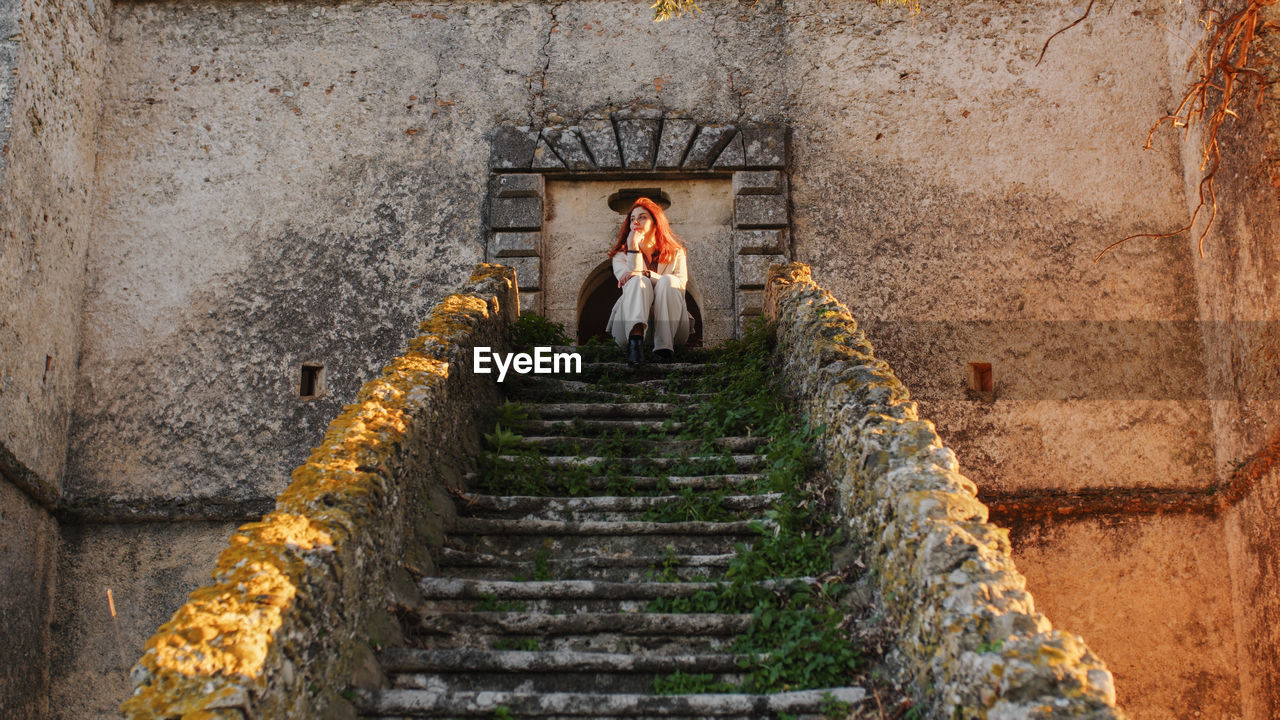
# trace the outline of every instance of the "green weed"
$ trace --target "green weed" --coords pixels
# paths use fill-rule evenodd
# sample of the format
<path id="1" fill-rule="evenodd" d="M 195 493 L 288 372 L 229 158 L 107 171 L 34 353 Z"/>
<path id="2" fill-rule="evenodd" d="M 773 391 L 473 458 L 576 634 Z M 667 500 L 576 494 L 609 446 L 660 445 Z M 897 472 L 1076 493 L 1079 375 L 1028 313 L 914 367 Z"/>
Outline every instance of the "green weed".
<path id="1" fill-rule="evenodd" d="M 701 674 L 677 671 L 668 675 L 655 677 L 653 684 L 654 693 L 658 695 L 665 695 L 737 692 L 741 689 L 730 683 L 715 680 L 713 674 L 709 673 Z"/>
<path id="2" fill-rule="evenodd" d="M 544 346 L 555 345 L 570 345 L 573 341 L 566 333 L 564 326 L 535 313 L 522 313 L 518 319 L 512 326 L 510 336 L 513 344 L 518 347 Z"/>

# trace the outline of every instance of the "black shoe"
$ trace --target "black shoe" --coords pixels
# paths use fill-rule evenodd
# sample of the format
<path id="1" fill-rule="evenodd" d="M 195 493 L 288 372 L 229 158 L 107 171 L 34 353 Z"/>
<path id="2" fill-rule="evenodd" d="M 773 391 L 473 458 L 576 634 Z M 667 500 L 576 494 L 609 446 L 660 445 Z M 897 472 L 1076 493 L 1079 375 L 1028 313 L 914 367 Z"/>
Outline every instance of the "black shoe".
<path id="1" fill-rule="evenodd" d="M 654 351 L 654 354 L 657 361 L 661 363 L 670 363 L 673 359 L 673 351 L 670 349 L 659 349 Z"/>
<path id="2" fill-rule="evenodd" d="M 641 366 L 644 362 L 644 358 L 642 344 L 643 338 L 639 336 L 630 336 L 628 343 L 628 358 L 627 362 L 629 366 L 634 367 Z"/>

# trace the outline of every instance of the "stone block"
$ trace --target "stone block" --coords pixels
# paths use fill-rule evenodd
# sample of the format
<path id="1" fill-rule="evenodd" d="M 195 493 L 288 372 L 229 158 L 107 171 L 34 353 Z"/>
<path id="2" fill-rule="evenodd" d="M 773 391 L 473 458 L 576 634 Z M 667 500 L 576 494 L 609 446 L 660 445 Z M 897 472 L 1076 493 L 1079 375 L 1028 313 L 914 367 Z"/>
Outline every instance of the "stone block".
<path id="1" fill-rule="evenodd" d="M 519 294 L 519 305 L 521 314 L 530 313 L 545 315 L 545 309 L 542 304 L 543 293 L 539 291 L 527 292 L 521 291 Z"/>
<path id="2" fill-rule="evenodd" d="M 541 286 L 541 258 L 536 257 L 521 257 L 506 259 L 503 264 L 511 266 L 515 269 L 517 277 L 517 286 L 521 293 L 531 290 L 539 290 Z M 525 308 L 523 299 L 520 307 Z"/>
<path id="3" fill-rule="evenodd" d="M 764 295 L 764 291 L 759 289 L 751 289 L 745 290 L 739 289 L 737 292 L 737 302 L 738 314 L 741 316 L 754 316 L 762 314 L 763 310 Z"/>
<path id="4" fill-rule="evenodd" d="M 505 126 L 497 128 L 491 150 L 490 167 L 497 169 L 527 169 L 531 167 L 534 152 L 538 139 L 538 133 L 527 127 L 516 127 Z"/>
<path id="5" fill-rule="evenodd" d="M 766 273 L 771 265 L 788 263 L 788 258 L 784 255 L 778 254 L 776 255 L 740 255 L 735 258 L 736 271 L 735 277 L 737 288 L 764 288 Z"/>
<path id="6" fill-rule="evenodd" d="M 737 133 L 733 137 L 721 152 L 714 164 L 714 168 L 719 169 L 739 169 L 743 167 L 744 163 L 744 152 L 741 133 Z"/>
<path id="7" fill-rule="evenodd" d="M 595 166 L 587 152 L 582 140 L 579 136 L 576 128 L 549 128 L 544 130 L 543 135 L 566 167 L 572 170 L 594 170 Z"/>
<path id="8" fill-rule="evenodd" d="M 700 127 L 690 148 L 685 158 L 683 169 L 698 170 L 709 169 L 736 132 L 736 128 L 732 126 L 713 124 Z"/>
<path id="9" fill-rule="evenodd" d="M 542 197 L 545 189 L 545 180 L 541 174 L 531 173 L 523 173 L 519 174 L 504 174 L 496 176 L 495 198 Z"/>
<path id="10" fill-rule="evenodd" d="M 779 171 L 741 171 L 734 173 L 732 182 L 734 195 L 785 195 L 786 185 L 786 177 Z"/>
<path id="11" fill-rule="evenodd" d="M 785 128 L 777 126 L 753 124 L 742 127 L 742 132 L 745 155 L 745 166 L 755 168 L 772 168 L 781 169 L 785 167 L 786 157 L 786 133 Z"/>
<path id="12" fill-rule="evenodd" d="M 597 168 L 602 169 L 618 169 L 622 167 L 617 137 L 612 121 L 607 118 L 585 119 L 579 129 L 579 133 L 592 157 Z"/>
<path id="13" fill-rule="evenodd" d="M 670 169 L 679 168 L 697 127 L 696 121 L 679 118 L 666 118 L 662 125 L 661 138 L 658 149 L 655 167 L 659 169 Z"/>
<path id="14" fill-rule="evenodd" d="M 540 230 L 543 219 L 543 202 L 541 197 L 518 197 L 514 198 L 493 198 L 490 217 L 490 225 L 493 230 Z"/>
<path id="15" fill-rule="evenodd" d="M 732 235 L 735 255 L 746 255 L 779 254 L 783 253 L 787 243 L 786 229 L 765 229 L 763 230 L 733 230 Z"/>
<path id="16" fill-rule="evenodd" d="M 546 138 L 544 137 L 539 139 L 533 154 L 532 168 L 540 170 L 561 170 L 566 168 L 565 164 L 552 148 Z"/>
<path id="17" fill-rule="evenodd" d="M 786 198 L 782 195 L 740 195 L 735 197 L 734 222 L 735 229 L 782 227 L 787 225 L 788 216 Z"/>
<path id="18" fill-rule="evenodd" d="M 628 170 L 645 169 L 652 169 L 658 140 L 660 120 L 656 118 L 626 118 L 617 120 L 616 126 L 623 159 L 623 167 Z"/>
<path id="19" fill-rule="evenodd" d="M 746 328 L 760 315 L 758 314 L 747 314 L 743 313 L 738 315 L 736 319 L 736 337 L 742 337 L 745 333 Z"/>
<path id="20" fill-rule="evenodd" d="M 540 254 L 541 232 L 499 232 L 494 234 L 490 241 L 488 257 L 494 259 L 537 256 Z"/>

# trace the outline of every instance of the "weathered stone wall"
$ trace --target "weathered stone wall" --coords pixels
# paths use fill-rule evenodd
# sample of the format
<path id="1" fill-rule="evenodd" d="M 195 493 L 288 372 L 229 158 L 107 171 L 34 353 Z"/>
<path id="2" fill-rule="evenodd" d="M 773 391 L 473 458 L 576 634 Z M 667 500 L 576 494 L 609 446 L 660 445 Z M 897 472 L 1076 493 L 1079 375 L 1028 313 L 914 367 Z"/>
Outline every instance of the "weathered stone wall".
<path id="1" fill-rule="evenodd" d="M 813 265 L 816 279 L 850 307 L 958 454 L 984 493 L 1116 486 L 1190 487 L 1208 484 L 1212 453 L 1195 303 L 1182 289 L 1192 281 L 1190 257 L 1175 243 L 1124 249 L 1109 263 L 1092 263 L 1099 250 L 1127 234 L 1183 222 L 1178 148 L 1172 139 L 1160 136 L 1151 151 L 1140 150 L 1148 129 L 1166 110 L 1172 87 L 1165 60 L 1172 3 L 1132 4 L 1098 15 L 1056 38 L 1036 66 L 1045 39 L 1083 11 L 1070 5 L 943 5 L 912 20 L 893 22 L 866 5 L 840 6 L 834 17 L 810 14 L 794 24 L 790 62 L 806 72 L 792 87 L 796 259 Z M 967 369 L 970 362 L 991 362 L 996 402 L 967 393 Z M 876 24 L 882 32 L 859 31 Z"/>
<path id="2" fill-rule="evenodd" d="M 19 33 L 22 4 L 21 0 L 4 0 L 0 5 L 0 146 L 7 145 L 11 130 L 13 93 L 17 80 L 17 64 L 21 46 Z M 0 183 L 2 183 L 7 165 L 7 153 L 0 153 Z"/>
<path id="3" fill-rule="evenodd" d="M 1086 517 L 1022 523 L 1010 529 L 1014 558 L 1036 600 L 1036 608 L 1060 626 L 1082 635 L 1115 676 L 1118 703 L 1136 718 L 1198 718 L 1204 720 L 1239 720 L 1241 716 L 1241 684 L 1244 680 L 1238 668 L 1232 605 L 1232 574 L 1221 520 L 1210 515 L 1171 515 Z"/>
<path id="4" fill-rule="evenodd" d="M 77 374 L 86 257 L 91 221 L 92 189 L 95 177 L 95 143 L 102 106 L 101 91 L 105 60 L 105 30 L 112 5 L 108 2 L 61 0 L 30 0 L 22 5 L 20 30 L 7 35 L 6 54 L 16 54 L 16 73 L 3 82 L 14 82 L 4 149 L 5 163 L 0 195 L 0 303 L 7 309 L 0 321 L 0 444 L 28 473 L 6 468 L 6 475 L 20 475 L 40 485 L 32 490 L 49 499 L 59 495 L 67 448 L 67 433 Z"/>
<path id="5" fill-rule="evenodd" d="M 227 540 L 243 521 L 64 524 L 57 576 L 60 590 L 55 597 L 53 624 L 55 641 L 47 663 L 52 688 L 48 712 L 36 716 L 44 720 L 81 720 L 119 717 L 118 706 L 133 691 L 129 671 L 144 651 L 145 642 L 181 606 L 190 593 L 208 582 L 214 557 L 227 546 Z"/>
<path id="6" fill-rule="evenodd" d="M 114 62 L 99 164 L 102 192 L 86 355 L 71 481 L 78 494 L 274 493 L 334 405 L 296 400 L 296 364 L 308 353 L 327 363 L 335 398 L 351 392 L 376 351 L 394 346 L 377 319 L 411 317 L 459 278 L 482 251 L 489 136 L 499 125 L 560 126 L 633 103 L 704 120 L 779 122 L 792 128 L 791 193 L 795 257 L 813 263 L 822 281 L 883 333 L 881 345 L 967 458 L 983 487 L 1147 485 L 1192 486 L 1210 469 L 1207 408 L 1182 380 L 1197 377 L 1199 335 L 1184 325 L 1160 330 L 1156 322 L 1194 320 L 1194 305 L 1176 290 L 1191 274 L 1184 252 L 1126 253 L 1124 271 L 1091 264 L 1098 249 L 1118 237 L 1183 215 L 1178 150 L 1168 141 L 1142 153 L 1146 129 L 1170 100 L 1164 10 L 1146 6 L 1093 19 L 1057 39 L 1040 67 L 1034 63 L 1043 40 L 1072 16 L 1072 9 L 1051 2 L 928 7 L 918 16 L 868 3 L 711 4 L 699 18 L 655 26 L 643 4 L 619 0 L 587 3 L 417 3 L 284 6 L 138 3 L 120 7 L 112 33 Z M 971 400 L 962 385 L 970 361 L 993 361 L 1000 405 Z M 1039 348 L 1072 372 L 1047 388 L 1048 370 L 1037 373 Z M 956 321 L 941 333 L 921 319 L 927 309 Z M 1137 358 L 1113 352 L 1108 335 L 1123 336 Z M 1148 388 L 1152 364 L 1168 368 L 1165 385 Z M 1114 380 L 1098 367 L 1115 359 L 1129 371 Z M 250 478 L 235 468 L 243 456 L 263 470 Z M 1134 323 L 1102 334 L 1090 322 Z M 1028 326 L 1018 337 L 1003 338 L 1009 321 Z M 260 402 L 238 408 L 224 398 L 249 396 Z"/>
<path id="7" fill-rule="evenodd" d="M 54 593 L 55 569 L 59 540 L 57 524 L 47 512 L 14 486 L 0 481 L 0 589 L 0 627 L 6 628 L 0 646 L 0 716 L 25 720 L 48 717 L 49 705 L 51 637 L 50 619 Z"/>
<path id="8" fill-rule="evenodd" d="M 1280 629 L 1275 620 L 1280 614 L 1280 529 L 1274 519 L 1280 500 L 1280 236 L 1280 113 L 1280 34 L 1266 29 L 1252 49 L 1270 86 L 1264 94 L 1261 114 L 1255 111 L 1257 85 L 1246 83 L 1234 106 L 1240 117 L 1224 123 L 1219 139 L 1222 156 L 1215 183 L 1218 216 L 1203 241 L 1203 256 L 1199 240 L 1210 210 L 1203 210 L 1194 230 L 1175 239 L 1195 259 L 1195 299 L 1202 319 L 1215 442 L 1214 477 L 1232 501 L 1222 516 L 1232 592 L 1232 606 L 1239 647 L 1238 663 L 1244 719 L 1261 720 L 1280 716 Z M 1187 213 L 1193 211 L 1198 195 L 1203 134 L 1194 131 L 1182 146 Z M 1280 22 L 1280 14 L 1274 6 L 1262 11 L 1263 22 Z M 1225 5 L 1223 18 L 1244 5 L 1234 1 Z M 1187 9 L 1191 20 L 1198 16 L 1199 4 Z"/>
<path id="9" fill-rule="evenodd" d="M 1164 27 L 1195 40 L 1194 8 L 1173 3 L 1117 4 L 1058 37 L 1037 66 L 1043 40 L 1079 15 L 1080 7 L 1056 2 L 929 4 L 915 17 L 889 5 L 808 0 L 754 4 L 709 3 L 699 18 L 654 26 L 643 2 L 409 2 L 391 3 L 127 3 L 113 10 L 98 155 L 89 278 L 66 490 L 73 508 L 117 507 L 116 515 L 195 516 L 217 501 L 233 513 L 276 496 L 334 413 L 405 339 L 401 331 L 463 278 L 484 249 L 491 134 L 498 126 L 566 127 L 593 113 L 636 108 L 708 122 L 777 123 L 791 129 L 789 249 L 874 332 L 881 355 L 892 361 L 987 498 L 1043 504 L 1046 491 L 1107 496 L 1116 488 L 1200 491 L 1229 463 L 1257 451 L 1213 450 L 1220 413 L 1207 399 L 1203 353 L 1220 346 L 1196 327 L 1202 303 L 1181 291 L 1200 276 L 1178 242 L 1131 245 L 1094 266 L 1096 251 L 1128 233 L 1180 225 L 1187 212 L 1182 166 L 1199 165 L 1168 136 L 1141 152 L 1148 126 L 1169 108 L 1189 51 Z M 22 284 L 21 322 L 57 326 L 80 286 L 44 269 L 44 291 Z M 29 359 L 66 367 L 27 328 L 23 341 L 2 339 L 0 362 L 21 363 L 23 394 L 41 390 Z M 1092 552 L 1067 543 L 1079 533 L 1048 533 L 1027 553 L 1051 562 Z M 324 364 L 328 390 L 316 400 L 297 397 L 303 362 Z M 995 393 L 970 394 L 964 384 L 968 362 L 992 362 Z M 1237 558 L 1265 526 L 1262 500 L 1228 550 Z M 1120 605 L 1097 595 L 1078 614 L 1119 618 Z M 1150 617 L 1150 634 L 1166 647 L 1180 643 Z M 1265 594 L 1271 571 L 1260 566 L 1249 586 Z M 19 421 L 31 439 L 52 423 Z M 1260 287 L 1270 288 L 1262 261 L 1252 261 Z M 94 85 L 58 97 L 94 98 Z M 42 178 L 40 165 L 27 164 L 22 177 Z M 1264 618 L 1238 603 L 1237 618 Z M 1125 603 L 1158 603 L 1157 591 Z M 71 598 L 87 589 L 68 585 L 59 594 Z"/>
<path id="10" fill-rule="evenodd" d="M 94 145 L 100 113 L 106 23 L 112 7 L 110 0 L 7 0 L 0 4 L 0 309 L 0 532 L 0 623 L 6 630 L 0 651 L 0 715 L 18 718 L 46 717 L 49 705 L 50 621 L 59 538 L 57 525 L 50 513 L 61 494 L 81 334 L 81 316 L 95 164 Z"/>
<path id="11" fill-rule="evenodd" d="M 1077 636 L 1055 630 L 1035 606 L 1024 579 L 1014 565 L 1007 531 L 987 522 L 987 508 L 977 500 L 975 484 L 960 473 L 955 453 L 944 447 L 931 422 L 920 420 L 915 402 L 884 360 L 879 360 L 846 307 L 813 282 L 809 267 L 798 263 L 771 269 L 766 294 L 766 312 L 777 324 L 778 350 L 785 376 L 810 422 L 825 427 L 819 441 L 828 471 L 836 482 L 844 515 L 855 536 L 867 542 L 867 561 L 900 634 L 895 647 L 931 718 L 1037 717 L 1047 707 L 1054 717 L 1120 717 L 1112 676 Z"/>
<path id="12" fill-rule="evenodd" d="M 515 273 L 508 268 L 481 264 L 462 292 L 442 299 L 404 353 L 361 389 L 356 401 L 331 423 L 324 442 L 294 474 L 294 480 L 277 500 L 276 511 L 239 529 L 219 558 L 213 584 L 199 589 L 151 639 L 133 674 L 137 689 L 122 708 L 129 719 L 162 718 L 222 709 L 221 717 L 333 717 L 347 702 L 338 694 L 371 663 L 373 636 L 391 596 L 389 580 L 404 561 L 430 563 L 425 543 L 438 541 L 453 505 L 446 488 L 459 486 L 466 468 L 480 448 L 475 415 L 498 402 L 495 384 L 469 371 L 470 351 L 475 344 L 503 348 L 518 307 Z"/>

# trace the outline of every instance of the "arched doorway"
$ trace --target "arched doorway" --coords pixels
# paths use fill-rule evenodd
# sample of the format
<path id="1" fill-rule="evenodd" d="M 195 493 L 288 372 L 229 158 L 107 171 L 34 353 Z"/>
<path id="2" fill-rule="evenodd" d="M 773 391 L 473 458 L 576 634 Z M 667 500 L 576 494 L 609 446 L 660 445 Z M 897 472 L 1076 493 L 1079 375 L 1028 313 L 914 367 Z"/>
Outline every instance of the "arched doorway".
<path id="1" fill-rule="evenodd" d="M 666 115 L 640 107 L 590 113 L 572 122 L 543 127 L 500 125 L 492 137 L 487 215 L 490 232 L 484 256 L 490 261 L 514 266 L 518 272 L 521 309 L 538 312 L 570 328 L 587 328 L 586 337 L 604 324 L 575 314 L 578 308 L 606 316 L 613 303 L 605 282 L 583 284 L 618 230 L 619 216 L 636 196 L 656 194 L 672 205 L 666 210 L 689 252 L 690 274 L 698 283 L 689 303 L 698 317 L 697 335 L 708 345 L 739 335 L 743 323 L 762 311 L 765 272 L 771 264 L 787 261 L 791 253 L 789 187 L 786 174 L 788 129 L 782 123 L 728 123 Z"/>
<path id="2" fill-rule="evenodd" d="M 583 283 L 578 294 L 576 336 L 579 344 L 585 343 L 594 336 L 607 340 L 611 339 L 605 328 L 613 305 L 622 294 L 612 273 L 611 262 L 606 260 L 593 269 Z M 686 344 L 690 347 L 702 346 L 703 326 L 701 309 L 692 280 L 686 290 L 686 305 L 693 318 L 690 334 Z"/>

